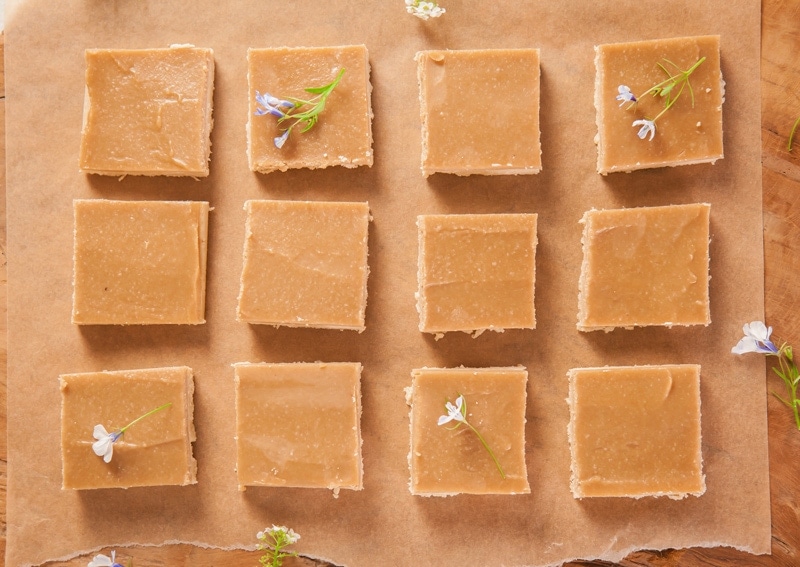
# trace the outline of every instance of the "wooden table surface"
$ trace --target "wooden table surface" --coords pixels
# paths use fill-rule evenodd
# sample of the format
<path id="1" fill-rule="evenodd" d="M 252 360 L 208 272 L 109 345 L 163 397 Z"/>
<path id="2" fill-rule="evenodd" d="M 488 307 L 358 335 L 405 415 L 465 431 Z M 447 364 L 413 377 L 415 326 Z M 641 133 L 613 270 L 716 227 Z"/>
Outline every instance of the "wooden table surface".
<path id="1" fill-rule="evenodd" d="M 796 276 L 800 273 L 800 135 L 793 152 L 787 152 L 786 143 L 793 123 L 800 115 L 800 0 L 762 0 L 762 45 L 761 62 L 763 207 L 766 295 L 765 300 L 766 322 L 774 328 L 774 337 L 800 348 L 800 284 Z M 672 567 L 677 566 L 800 566 L 800 435 L 787 408 L 771 396 L 768 405 L 772 525 L 772 556 L 754 556 L 728 548 L 696 549 L 632 553 L 619 564 L 626 566 Z M 132 557 L 137 567 L 155 566 L 230 567 L 258 565 L 257 552 L 208 550 L 185 545 L 172 545 L 161 548 L 138 548 L 118 549 L 117 559 L 125 563 Z M 6 243 L 5 192 L 0 190 L 0 310 L 0 471 L 0 558 L 5 553 L 7 456 L 6 391 L 7 328 L 6 317 Z M 0 34 L 0 187 L 5 188 L 5 135 L 4 76 L 2 70 L 3 39 Z M 84 567 L 91 558 L 84 556 L 68 562 L 48 563 L 47 566 Z M 285 561 L 286 567 L 330 565 L 301 558 Z M 784 387 L 777 377 L 769 376 L 768 388 L 779 391 Z M 605 562 L 577 562 L 568 565 L 611 565 Z"/>

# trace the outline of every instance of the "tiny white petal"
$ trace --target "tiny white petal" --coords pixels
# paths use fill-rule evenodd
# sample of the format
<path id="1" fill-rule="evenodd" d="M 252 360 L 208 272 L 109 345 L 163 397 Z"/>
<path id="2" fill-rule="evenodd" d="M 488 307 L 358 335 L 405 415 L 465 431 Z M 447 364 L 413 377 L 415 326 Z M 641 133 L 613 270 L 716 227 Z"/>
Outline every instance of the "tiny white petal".
<path id="1" fill-rule="evenodd" d="M 87 567 L 111 567 L 113 564 L 113 559 L 107 556 L 102 554 L 97 554 L 87 565 Z"/>

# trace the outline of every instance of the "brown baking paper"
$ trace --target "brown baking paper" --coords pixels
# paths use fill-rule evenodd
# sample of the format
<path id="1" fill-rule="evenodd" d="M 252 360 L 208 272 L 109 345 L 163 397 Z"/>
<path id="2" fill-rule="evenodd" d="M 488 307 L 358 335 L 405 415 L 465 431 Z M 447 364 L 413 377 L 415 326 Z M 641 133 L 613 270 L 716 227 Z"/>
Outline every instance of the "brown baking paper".
<path id="1" fill-rule="evenodd" d="M 286 524 L 302 535 L 297 551 L 347 565 L 546 565 L 572 558 L 618 559 L 633 549 L 725 545 L 761 554 L 771 550 L 764 364 L 760 356 L 731 356 L 743 323 L 763 318 L 759 57 L 760 4 L 756 0 L 656 1 L 473 2 L 445 0 L 446 15 L 426 23 L 405 13 L 403 1 L 232 1 L 148 2 L 117 0 L 12 0 L 6 14 L 9 290 L 9 408 L 8 565 L 32 564 L 110 545 L 179 541 L 219 547 L 254 547 L 256 532 L 271 523 Z M 574 500 L 569 489 L 567 371 L 575 366 L 701 363 L 703 458 L 708 490 L 702 497 Z M 74 198 L 207 200 L 211 203 L 206 324 L 198 326 L 77 327 L 71 324 L 73 202 Z M 161 48 L 178 42 L 214 48 L 216 65 L 211 173 L 206 179 L 87 176 L 78 172 L 86 48 Z M 602 175 L 595 173 L 594 44 L 700 34 L 720 34 L 726 97 L 724 108 L 725 158 L 715 164 Z M 244 233 L 244 200 L 257 198 L 368 201 L 371 207 L 369 300 L 365 332 L 280 328 L 237 323 L 235 317 Z M 364 491 L 259 488 L 238 492 L 235 469 L 233 362 L 319 361 L 363 362 Z M 196 486 L 74 491 L 61 491 L 59 373 L 189 365 L 195 374 L 198 482 Z M 711 202 L 711 326 L 683 328 L 647 328 L 583 334 L 576 330 L 578 280 L 582 255 L 580 218 L 588 208 L 647 206 Z M 414 55 L 419 49 L 531 47 L 541 48 L 543 172 L 536 176 L 500 177 L 435 175 L 426 180 L 420 174 L 420 123 Z M 367 45 L 372 69 L 375 166 L 260 174 L 248 171 L 245 129 L 247 114 L 246 48 L 250 47 L 358 44 Z M 403 393 L 414 367 L 524 365 L 529 372 L 526 444 L 530 495 L 418 498 L 408 493 L 408 411 Z M 536 212 L 539 216 L 536 294 L 537 329 L 484 333 L 476 339 L 458 332 L 438 341 L 419 332 L 415 307 L 418 213 Z"/>

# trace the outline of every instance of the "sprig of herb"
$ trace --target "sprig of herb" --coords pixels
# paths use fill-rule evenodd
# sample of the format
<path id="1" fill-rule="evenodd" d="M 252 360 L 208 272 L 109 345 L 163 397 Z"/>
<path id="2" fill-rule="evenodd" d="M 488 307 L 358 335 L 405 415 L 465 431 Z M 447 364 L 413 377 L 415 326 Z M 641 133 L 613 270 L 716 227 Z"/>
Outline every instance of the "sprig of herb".
<path id="1" fill-rule="evenodd" d="M 788 392 L 788 398 L 783 397 L 773 391 L 773 395 L 792 410 L 798 431 L 800 428 L 800 398 L 798 398 L 798 388 L 800 388 L 800 373 L 794 360 L 792 347 L 784 342 L 779 348 L 770 339 L 773 327 L 767 327 L 762 321 L 755 321 L 743 326 L 744 337 L 732 349 L 732 353 L 741 355 L 747 353 L 758 353 L 778 357 L 779 367 L 773 367 L 774 373 L 783 380 Z"/>
<path id="2" fill-rule="evenodd" d="M 433 1 L 415 0 L 405 0 L 406 8 L 407 12 L 423 20 L 439 17 L 444 14 L 447 10 L 438 6 L 437 2 Z"/>
<path id="3" fill-rule="evenodd" d="M 657 63 L 658 67 L 667 75 L 667 79 L 651 87 L 641 95 L 637 96 L 625 85 L 619 85 L 616 99 L 622 101 L 620 106 L 630 103 L 627 109 L 631 108 L 642 98 L 648 95 L 664 98 L 664 107 L 655 118 L 635 120 L 631 125 L 640 127 L 638 138 L 643 139 L 650 133 L 649 141 L 653 139 L 656 131 L 656 123 L 676 102 L 687 87 L 690 94 L 693 108 L 695 102 L 694 93 L 689 78 L 694 71 L 705 61 L 707 57 L 702 57 L 687 70 L 682 70 L 674 63 L 666 58 L 663 62 L 673 67 L 677 71 L 672 74 L 662 62 Z"/>
<path id="4" fill-rule="evenodd" d="M 113 455 L 113 446 L 124 434 L 127 429 L 149 416 L 158 412 L 172 405 L 173 403 L 169 402 L 150 411 L 135 419 L 125 426 L 110 433 L 106 429 L 102 424 L 95 425 L 93 432 L 93 436 L 96 440 L 92 445 L 92 449 L 97 456 L 103 457 L 104 462 L 109 463 Z"/>
<path id="5" fill-rule="evenodd" d="M 794 137 L 797 130 L 800 125 L 800 117 L 798 117 L 794 124 L 792 128 L 788 139 L 787 150 L 791 151 L 792 149 Z"/>
<path id="6" fill-rule="evenodd" d="M 294 128 L 299 124 L 303 125 L 300 133 L 307 132 L 315 126 L 321 114 L 325 108 L 328 97 L 338 85 L 345 72 L 345 68 L 341 68 L 334 80 L 327 84 L 319 87 L 309 87 L 304 89 L 307 93 L 317 95 L 307 100 L 298 98 L 288 97 L 282 100 L 267 93 L 263 95 L 256 91 L 255 101 L 263 108 L 257 108 L 254 114 L 259 115 L 270 114 L 278 118 L 277 124 L 281 125 L 286 122 L 291 122 L 281 135 L 274 138 L 274 143 L 277 148 L 282 148 Z"/>
<path id="7" fill-rule="evenodd" d="M 473 431 L 489 454 L 494 462 L 503 479 L 507 478 L 498 460 L 486 441 L 480 433 L 466 418 L 466 402 L 463 395 L 458 395 L 455 405 L 446 399 L 445 407 L 447 414 L 439 417 L 438 424 L 440 426 L 452 421 L 457 423 L 453 426 L 446 429 L 455 430 L 463 424 Z"/>
<path id="8" fill-rule="evenodd" d="M 283 563 L 283 559 L 287 557 L 296 557 L 298 553 L 284 551 L 285 548 L 295 543 L 300 539 L 300 535 L 295 532 L 291 529 L 284 526 L 279 526 L 273 525 L 273 526 L 257 533 L 257 537 L 260 542 L 257 547 L 259 550 L 267 552 L 258 560 L 263 567 L 280 567 Z"/>

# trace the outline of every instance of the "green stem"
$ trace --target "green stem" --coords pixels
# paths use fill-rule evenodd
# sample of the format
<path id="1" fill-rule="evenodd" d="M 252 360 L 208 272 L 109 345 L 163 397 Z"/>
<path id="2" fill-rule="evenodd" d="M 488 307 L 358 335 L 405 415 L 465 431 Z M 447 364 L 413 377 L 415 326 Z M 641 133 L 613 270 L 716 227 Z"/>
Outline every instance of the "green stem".
<path id="1" fill-rule="evenodd" d="M 789 140 L 788 138 L 787 150 L 790 151 L 792 150 L 793 141 L 795 134 L 797 130 L 800 125 L 800 117 L 798 117 L 794 124 L 790 133 Z"/>
<path id="2" fill-rule="evenodd" d="M 499 462 L 494 453 L 488 445 L 483 437 L 474 426 L 467 421 L 465 419 L 464 422 L 476 435 L 487 451 L 490 455 L 502 477 L 505 480 L 506 476 Z"/>
<path id="3" fill-rule="evenodd" d="M 123 434 L 129 428 L 135 424 L 149 416 L 162 410 L 172 405 L 170 401 L 169 403 L 165 404 L 154 409 L 135 419 L 127 425 L 120 429 L 118 433 Z"/>

